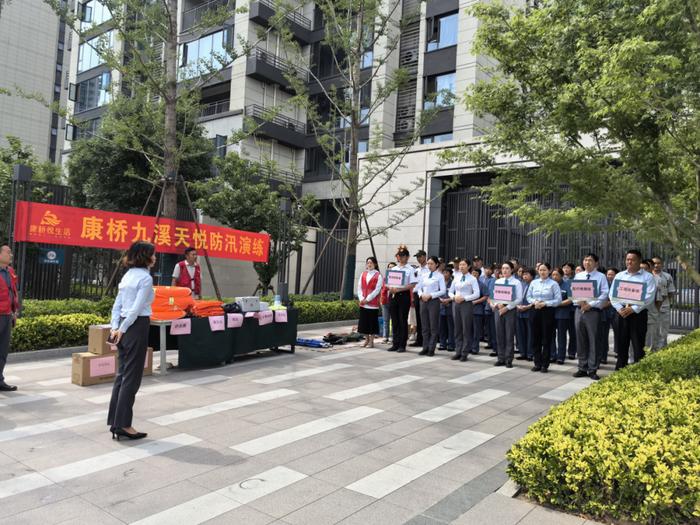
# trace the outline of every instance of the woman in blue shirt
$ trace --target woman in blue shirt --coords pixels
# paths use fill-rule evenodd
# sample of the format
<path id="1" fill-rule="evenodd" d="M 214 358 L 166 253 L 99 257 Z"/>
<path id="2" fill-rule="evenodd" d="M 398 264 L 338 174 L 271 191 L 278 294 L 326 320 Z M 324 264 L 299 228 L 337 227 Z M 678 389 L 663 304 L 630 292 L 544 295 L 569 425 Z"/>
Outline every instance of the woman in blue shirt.
<path id="1" fill-rule="evenodd" d="M 548 263 L 542 263 L 538 269 L 539 278 L 532 281 L 529 286 L 526 295 L 533 311 L 532 328 L 532 337 L 534 353 L 534 365 L 531 370 L 535 372 L 540 371 L 544 373 L 549 371 L 551 338 L 553 333 L 555 308 L 561 303 L 561 291 L 559 285 L 549 276 L 551 267 Z"/>
<path id="2" fill-rule="evenodd" d="M 112 310 L 110 342 L 118 347 L 119 366 L 114 384 L 108 412 L 108 422 L 113 438 L 143 439 L 147 433 L 137 432 L 132 425 L 134 400 L 142 380 L 147 350 L 152 302 L 154 297 L 153 282 L 150 272 L 156 261 L 154 244 L 146 242 L 136 242 L 128 249 L 124 264 L 129 268 L 119 284 L 119 291 Z"/>
<path id="3" fill-rule="evenodd" d="M 555 310 L 556 338 L 556 362 L 561 365 L 564 364 L 567 353 L 567 333 L 569 329 L 571 321 L 574 317 L 574 308 L 571 296 L 571 281 L 565 279 L 562 267 L 555 267 L 552 272 L 551 277 L 560 285 L 562 301 Z M 569 343 L 569 356 L 571 353 L 575 338 L 570 336 Z"/>

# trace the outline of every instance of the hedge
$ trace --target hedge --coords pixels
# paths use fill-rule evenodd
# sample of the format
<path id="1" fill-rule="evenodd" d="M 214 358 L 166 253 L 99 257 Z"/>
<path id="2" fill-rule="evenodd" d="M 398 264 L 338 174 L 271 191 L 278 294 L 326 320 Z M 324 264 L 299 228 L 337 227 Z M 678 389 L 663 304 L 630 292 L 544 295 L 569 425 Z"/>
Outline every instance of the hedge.
<path id="1" fill-rule="evenodd" d="M 509 462 L 508 473 L 534 500 L 566 510 L 588 514 L 597 518 L 631 519 L 641 523 L 668 524 L 700 524 L 700 329 L 691 334 L 671 344 L 665 349 L 590 386 L 563 403 L 551 409 L 548 415 L 531 426 L 526 435 L 511 448 L 507 455 Z"/>
<path id="2" fill-rule="evenodd" d="M 88 326 L 95 324 L 102 324 L 108 322 L 107 317 L 88 313 L 77 313 L 65 315 L 50 315 L 22 318 L 18 319 L 16 326 L 12 332 L 11 345 L 12 351 L 17 352 L 50 348 L 79 346 L 87 344 L 88 332 Z"/>
<path id="3" fill-rule="evenodd" d="M 22 317 L 25 318 L 49 315 L 62 315 L 84 313 L 90 313 L 103 316 L 109 316 L 115 299 L 111 297 L 106 297 L 97 301 L 93 301 L 86 299 L 48 300 L 35 300 L 29 299 L 24 301 L 22 305 Z"/>
<path id="4" fill-rule="evenodd" d="M 297 302 L 293 305 L 299 310 L 299 324 L 304 324 L 347 320 L 355 320 L 359 318 L 359 306 L 357 301 L 333 301 L 331 302 Z"/>

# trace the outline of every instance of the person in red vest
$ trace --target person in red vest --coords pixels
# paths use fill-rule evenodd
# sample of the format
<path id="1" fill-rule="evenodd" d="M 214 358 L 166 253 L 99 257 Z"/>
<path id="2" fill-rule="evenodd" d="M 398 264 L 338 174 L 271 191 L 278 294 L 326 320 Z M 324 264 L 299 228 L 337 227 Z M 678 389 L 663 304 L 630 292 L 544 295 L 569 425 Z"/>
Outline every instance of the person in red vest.
<path id="1" fill-rule="evenodd" d="M 174 268 L 172 278 L 172 286 L 176 286 L 190 288 L 195 298 L 201 299 L 201 270 L 200 266 L 197 262 L 197 253 L 194 247 L 187 247 L 184 253 L 185 259 L 179 262 Z"/>
<path id="2" fill-rule="evenodd" d="M 9 385 L 5 382 L 3 373 L 10 347 L 11 332 L 16 320 L 16 316 L 20 309 L 17 291 L 17 277 L 10 265 L 13 257 L 11 249 L 8 245 L 4 244 L 0 246 L 0 391 L 13 391 L 18 390 L 16 386 Z"/>
<path id="3" fill-rule="evenodd" d="M 378 270 L 378 264 L 375 257 L 368 257 L 366 261 L 366 270 L 362 273 L 358 282 L 357 293 L 359 299 L 360 311 L 360 316 L 358 324 L 358 333 L 368 336 L 363 347 L 374 348 L 374 337 L 379 334 L 378 312 L 380 305 L 380 295 L 383 283 L 383 279 Z"/>

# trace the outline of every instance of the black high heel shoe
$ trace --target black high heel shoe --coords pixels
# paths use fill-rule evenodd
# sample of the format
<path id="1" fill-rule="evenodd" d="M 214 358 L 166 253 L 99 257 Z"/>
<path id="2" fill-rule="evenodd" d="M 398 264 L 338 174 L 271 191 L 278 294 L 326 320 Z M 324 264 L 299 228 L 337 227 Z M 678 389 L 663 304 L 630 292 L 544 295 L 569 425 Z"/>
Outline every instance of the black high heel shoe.
<path id="1" fill-rule="evenodd" d="M 131 440 L 135 440 L 142 439 L 147 437 L 147 433 L 139 432 L 133 433 L 129 433 L 122 429 L 113 429 L 112 432 L 112 438 L 114 439 L 116 438 L 118 442 L 122 436 Z"/>

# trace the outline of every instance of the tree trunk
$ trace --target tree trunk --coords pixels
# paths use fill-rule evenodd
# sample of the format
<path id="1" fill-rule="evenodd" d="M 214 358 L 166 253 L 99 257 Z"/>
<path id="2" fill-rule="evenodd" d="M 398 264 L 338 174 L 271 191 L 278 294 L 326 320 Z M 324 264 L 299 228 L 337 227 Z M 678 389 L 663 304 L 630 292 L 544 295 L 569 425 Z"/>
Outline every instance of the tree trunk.
<path id="1" fill-rule="evenodd" d="M 167 0 L 170 17 L 169 24 L 168 39 L 164 47 L 164 56 L 166 80 L 164 103 L 165 115 L 164 162 L 164 172 L 166 179 L 164 191 L 163 216 L 175 220 L 177 212 L 177 187 L 176 183 L 178 170 L 177 153 L 177 29 L 177 0 Z"/>

